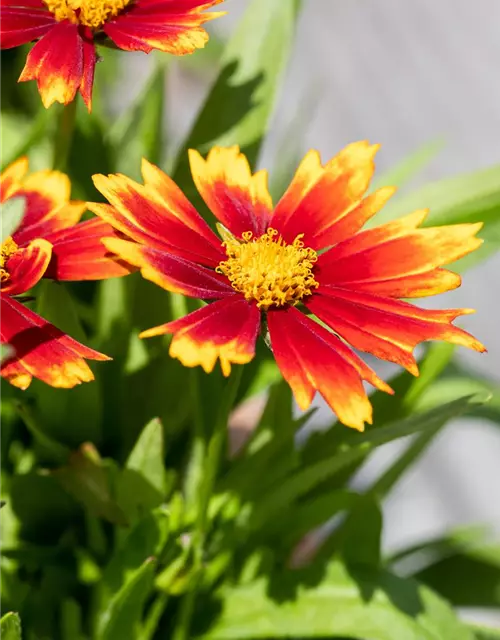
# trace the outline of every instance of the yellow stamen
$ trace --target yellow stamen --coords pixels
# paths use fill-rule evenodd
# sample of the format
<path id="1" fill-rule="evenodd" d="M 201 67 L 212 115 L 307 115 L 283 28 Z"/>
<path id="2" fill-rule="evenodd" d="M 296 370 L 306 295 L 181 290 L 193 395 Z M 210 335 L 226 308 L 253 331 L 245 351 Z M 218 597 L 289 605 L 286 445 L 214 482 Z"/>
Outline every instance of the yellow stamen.
<path id="1" fill-rule="evenodd" d="M 116 16 L 128 5 L 131 0 L 44 0 L 45 5 L 53 14 L 57 21 L 68 20 L 74 24 L 80 24 L 94 29 L 98 29 L 104 25 L 108 20 Z"/>
<path id="2" fill-rule="evenodd" d="M 295 305 L 303 298 L 311 294 L 319 285 L 314 278 L 313 271 L 314 264 L 317 260 L 317 254 L 313 249 L 304 247 L 302 240 L 303 234 L 299 234 L 291 245 L 285 242 L 275 229 L 269 228 L 266 233 L 255 239 L 250 231 L 242 234 L 242 242 L 229 238 L 223 243 L 228 259 L 219 264 L 216 271 L 225 275 L 229 280 L 234 290 L 243 294 L 248 301 L 255 300 L 259 308 L 266 310 L 271 307 L 281 307 L 288 304 Z"/>
<path id="3" fill-rule="evenodd" d="M 13 239 L 9 236 L 2 244 L 0 250 L 0 280 L 2 284 L 9 279 L 10 275 L 7 269 L 5 268 L 10 257 L 18 250 L 18 246 Z"/>

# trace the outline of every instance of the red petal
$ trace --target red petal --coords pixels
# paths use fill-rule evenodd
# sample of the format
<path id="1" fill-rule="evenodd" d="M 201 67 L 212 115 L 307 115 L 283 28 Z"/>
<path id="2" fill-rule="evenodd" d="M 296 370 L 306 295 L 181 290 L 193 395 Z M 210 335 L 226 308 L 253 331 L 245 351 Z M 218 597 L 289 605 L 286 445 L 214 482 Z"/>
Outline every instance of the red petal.
<path id="1" fill-rule="evenodd" d="M 102 241 L 104 237 L 118 236 L 112 227 L 97 217 L 69 228 L 47 235 L 46 239 L 53 245 L 52 258 L 44 277 L 59 280 L 73 281 L 86 280 L 98 280 L 127 275 L 134 270 L 131 266 L 119 260 L 107 250 Z"/>
<path id="2" fill-rule="evenodd" d="M 190 217 L 186 217 L 182 209 L 171 210 L 169 202 L 160 201 L 157 190 L 141 185 L 122 175 L 95 175 L 93 179 L 97 189 L 108 199 L 112 206 L 88 203 L 88 208 L 123 233 L 136 241 L 164 251 L 168 251 L 186 259 L 214 267 L 226 258 L 221 243 L 211 231 L 194 226 Z"/>
<path id="3" fill-rule="evenodd" d="M 246 231 L 250 231 L 256 236 L 260 236 L 267 227 L 272 208 L 272 202 L 267 187 L 267 172 L 261 171 L 252 175 L 247 159 L 240 151 L 238 145 L 227 148 L 215 147 L 211 149 L 205 161 L 197 151 L 189 150 L 189 156 L 192 175 L 197 188 L 209 208 L 219 221 L 233 234 L 239 237 Z"/>
<path id="4" fill-rule="evenodd" d="M 96 49 L 89 33 L 89 37 L 83 38 L 83 72 L 80 87 L 80 93 L 90 114 L 92 107 L 92 95 L 95 67 L 97 60 Z"/>
<path id="5" fill-rule="evenodd" d="M 81 36 L 78 26 L 65 21 L 56 24 L 32 49 L 28 55 L 26 65 L 18 81 L 37 80 L 38 88 L 44 105 L 47 109 L 54 101 L 67 104 L 74 99 L 77 91 L 83 86 L 87 85 L 89 74 L 89 66 L 93 65 L 92 60 L 84 52 L 84 41 Z"/>
<path id="6" fill-rule="evenodd" d="M 77 201 L 70 201 L 70 194 L 71 186 L 68 176 L 58 171 L 46 170 L 31 174 L 23 180 L 15 195 L 26 198 L 25 212 L 20 226 L 14 235 L 14 239 L 18 245 L 24 245 L 37 238 L 43 237 L 52 232 L 72 226 L 78 222 L 86 209 L 86 203 Z"/>
<path id="7" fill-rule="evenodd" d="M 8 259 L 5 267 L 11 277 L 2 285 L 2 294 L 17 295 L 24 293 L 34 286 L 43 276 L 51 259 L 52 247 L 50 243 L 42 239 L 33 240 L 26 248 L 20 248 Z"/>
<path id="8" fill-rule="evenodd" d="M 443 288 L 434 289 L 434 285 L 443 286 L 447 289 L 456 287 L 456 279 L 435 271 L 437 267 L 454 261 L 475 250 L 483 241 L 475 237 L 482 224 L 466 224 L 420 229 L 416 228 L 425 215 L 425 211 L 412 214 L 395 222 L 362 232 L 334 247 L 320 256 L 317 265 L 320 281 L 325 283 L 363 290 L 365 285 L 384 283 L 381 291 L 392 292 L 388 282 L 395 278 L 396 284 L 394 295 L 404 290 L 405 297 L 418 295 L 423 291 L 434 294 L 443 292 Z M 403 278 L 418 276 L 415 281 L 409 280 L 405 289 Z M 428 281 L 423 277 L 426 273 L 430 276 Z"/>
<path id="9" fill-rule="evenodd" d="M 125 50 L 138 50 L 149 53 L 153 48 L 176 55 L 183 55 L 192 53 L 198 48 L 203 48 L 208 40 L 208 35 L 202 25 L 206 22 L 224 14 L 220 13 L 201 14 L 203 10 L 219 3 L 215 2 L 199 4 L 183 3 L 182 8 L 178 4 L 173 4 L 165 2 L 139 2 L 130 6 L 129 10 L 120 14 L 102 27 L 104 31 L 114 42 L 117 46 Z"/>
<path id="10" fill-rule="evenodd" d="M 407 303 L 369 294 L 355 292 L 331 286 L 323 286 L 306 303 L 308 308 L 337 333 L 356 348 L 405 367 L 414 375 L 418 375 L 418 368 L 412 353 L 416 345 L 426 340 L 442 340 L 481 351 L 485 348 L 471 335 L 450 323 L 460 315 L 470 313 L 468 309 L 436 310 L 422 309 Z"/>
<path id="11" fill-rule="evenodd" d="M 286 242 L 292 242 L 298 234 L 304 234 L 304 244 L 317 250 L 331 244 L 335 234 L 334 228 L 351 210 L 360 205 L 362 198 L 368 187 L 374 171 L 373 158 L 379 146 L 363 141 L 349 145 L 322 168 L 317 152 L 311 152 L 306 155 L 286 193 L 277 205 L 270 225 L 279 231 Z M 374 213 L 373 201 L 364 213 L 359 212 L 354 215 L 354 221 L 361 225 L 369 214 Z"/>
<path id="12" fill-rule="evenodd" d="M 203 299 L 215 299 L 234 295 L 234 291 L 228 283 L 227 279 L 213 271 L 167 252 L 119 239 L 111 238 L 104 238 L 103 242 L 110 251 L 116 254 L 129 263 L 141 268 L 142 276 L 169 291 Z"/>
<path id="13" fill-rule="evenodd" d="M 269 311 L 267 316 L 272 348 L 278 365 L 283 375 L 291 387 L 297 402 L 302 409 L 306 409 L 310 404 L 315 390 L 319 391 L 341 422 L 346 425 L 362 431 L 365 422 L 372 423 L 372 408 L 362 384 L 363 379 L 382 390 L 391 392 L 390 388 L 361 360 L 344 345 L 337 337 L 293 307 L 289 307 L 283 310 Z"/>
<path id="14" fill-rule="evenodd" d="M 2 322 L 1 327 L 1 342 L 11 345 L 16 353 L 1 365 L 1 375 L 14 385 L 22 389 L 27 389 L 33 376 L 55 387 L 70 388 L 82 382 L 91 381 L 94 377 L 84 359 L 109 360 L 107 356 L 86 347 L 65 334 L 39 316 L 8 296 L 2 296 L 1 303 Z"/>
<path id="15" fill-rule="evenodd" d="M 211 372 L 219 357 L 224 375 L 229 375 L 232 364 L 246 364 L 255 356 L 255 344 L 260 325 L 260 313 L 255 305 L 250 304 L 237 294 L 229 298 L 212 303 L 178 320 L 142 332 L 139 337 L 149 337 L 169 333 L 174 333 L 170 348 L 170 355 L 180 360 L 183 365 L 190 367 L 201 365 L 207 373 Z"/>
<path id="16" fill-rule="evenodd" d="M 18 46 L 30 42 L 43 36 L 56 24 L 54 17 L 46 10 L 20 7 L 22 8 L 3 8 L 0 23 L 0 28 L 1 48 L 6 49 Z"/>

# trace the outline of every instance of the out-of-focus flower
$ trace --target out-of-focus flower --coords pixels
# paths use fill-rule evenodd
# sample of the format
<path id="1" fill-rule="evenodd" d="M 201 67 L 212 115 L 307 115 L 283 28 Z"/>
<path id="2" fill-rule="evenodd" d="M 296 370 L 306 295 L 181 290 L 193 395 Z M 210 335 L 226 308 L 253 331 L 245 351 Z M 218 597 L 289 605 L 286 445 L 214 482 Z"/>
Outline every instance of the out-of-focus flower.
<path id="1" fill-rule="evenodd" d="M 22 157 L 8 167 L 0 176 L 0 202 L 4 203 L 9 199 L 18 197 L 25 199 L 25 208 L 23 217 L 19 226 L 13 234 L 12 239 L 20 248 L 24 248 L 33 240 L 41 238 L 49 242 L 52 247 L 52 257 L 44 274 L 46 278 L 70 281 L 97 280 L 126 275 L 132 269 L 109 253 L 100 240 L 109 234 L 118 235 L 112 226 L 99 218 L 78 222 L 87 208 L 86 202 L 70 200 L 71 184 L 68 176 L 61 172 L 52 170 L 45 170 L 28 174 L 28 161 L 26 157 Z"/>
<path id="2" fill-rule="evenodd" d="M 68 280 L 100 279 L 129 273 L 131 269 L 109 256 L 101 241 L 102 237 L 114 232 L 111 226 L 98 218 L 77 224 L 86 207 L 85 202 L 70 201 L 70 183 L 67 176 L 57 171 L 41 171 L 27 176 L 28 162 L 26 158 L 22 158 L 7 168 L 0 178 L 0 201 L 4 203 L 11 198 L 22 197 L 25 201 L 23 218 L 15 232 L 2 243 L 0 272 L 1 280 L 1 343 L 10 345 L 15 352 L 2 363 L 0 374 L 16 386 L 26 390 L 34 376 L 53 386 L 69 388 L 83 381 L 90 381 L 94 377 L 84 359 L 109 360 L 107 356 L 88 348 L 66 335 L 22 304 L 15 297 L 28 291 L 43 277 Z"/>
<path id="3" fill-rule="evenodd" d="M 224 13 L 204 13 L 205 10 L 218 4 L 224 0 L 1 0 L 2 18 L 0 28 L 1 48 L 12 48 L 40 38 L 30 52 L 19 81 L 36 80 L 44 106 L 48 107 L 55 101 L 65 104 L 71 102 L 79 90 L 90 112 L 95 65 L 97 60 L 95 45 L 109 38 L 117 48 L 129 51 L 141 51 L 148 53 L 155 49 L 176 55 L 188 54 L 205 45 L 208 35 L 202 24 Z"/>
<path id="4" fill-rule="evenodd" d="M 247 161 L 237 147 L 212 149 L 205 161 L 195 150 L 190 152 L 191 171 L 199 192 L 218 221 L 223 243 L 212 231 L 169 177 L 145 160 L 142 167 L 144 186 L 121 175 L 94 176 L 94 183 L 111 205 L 93 204 L 88 207 L 133 240 L 104 239 L 106 246 L 125 260 L 141 268 L 141 275 L 168 290 L 214 301 L 180 319 L 143 332 L 142 337 L 173 333 L 170 353 L 188 367 L 200 365 L 209 373 L 219 358 L 224 374 L 228 376 L 232 363 L 243 364 L 252 360 L 262 319 L 278 366 L 303 410 L 307 408 L 318 390 L 345 425 L 361 430 L 372 421 L 372 408 L 362 383 L 363 379 L 382 391 L 393 392 L 347 345 L 397 363 L 415 375 L 419 374 L 413 351 L 416 345 L 427 340 L 443 340 L 484 352 L 483 344 L 451 322 L 471 309 L 427 310 L 397 299 L 430 296 L 459 286 L 461 277 L 441 267 L 471 252 L 482 243 L 475 235 L 482 224 L 467 224 L 419 229 L 428 211 L 422 210 L 375 228 L 362 231 L 363 226 L 384 204 L 396 189 L 387 186 L 365 196 L 374 170 L 373 159 L 378 147 L 360 142 L 348 146 L 323 167 L 316 151 L 306 154 L 284 196 L 273 209 L 264 170 L 252 175 Z"/>

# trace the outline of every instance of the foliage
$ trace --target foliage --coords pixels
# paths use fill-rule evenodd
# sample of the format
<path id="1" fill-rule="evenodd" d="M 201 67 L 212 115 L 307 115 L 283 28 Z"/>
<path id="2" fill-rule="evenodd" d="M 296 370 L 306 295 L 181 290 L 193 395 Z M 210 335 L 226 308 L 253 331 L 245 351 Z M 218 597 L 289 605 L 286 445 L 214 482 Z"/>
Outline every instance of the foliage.
<path id="1" fill-rule="evenodd" d="M 500 425 L 500 389 L 496 383 L 460 369 L 449 347 L 430 347 L 423 356 L 419 380 L 404 372 L 392 380 L 396 396 L 374 393 L 375 425 L 362 435 L 333 423 L 298 446 L 297 434 L 312 415 L 295 416 L 290 392 L 264 347 L 255 361 L 229 379 L 184 368 L 168 356 L 166 344 L 139 342 L 137 332 L 180 315 L 186 302 L 133 275 L 126 278 L 82 285 L 43 284 L 34 291 L 36 309 L 65 332 L 112 356 L 114 361 L 98 369 L 96 382 L 70 390 L 55 390 L 35 381 L 25 393 L 2 384 L 2 492 L 6 503 L 2 511 L 2 588 L 3 598 L 2 639 L 13 640 L 25 640 L 152 640 L 162 638 L 352 638 L 362 640 L 469 640 L 500 637 L 497 632 L 463 623 L 453 606 L 500 607 L 500 554 L 498 546 L 478 535 L 430 541 L 386 559 L 381 552 L 382 502 L 450 420 L 466 414 Z M 254 0 L 218 59 L 219 72 L 192 128 L 176 156 L 168 146 L 164 109 L 167 68 L 161 57 L 143 95 L 113 122 L 100 100 L 90 117 L 79 103 L 73 142 L 63 163 L 72 179 L 75 198 L 97 199 L 89 176 L 99 171 L 137 174 L 142 154 L 161 165 L 174 156 L 172 175 L 201 209 L 187 170 L 185 149 L 194 147 L 205 153 L 213 144 L 240 144 L 256 164 L 292 45 L 299 2 Z M 422 204 L 432 207 L 431 223 L 484 220 L 484 248 L 473 260 L 487 258 L 500 244 L 500 186 L 497 168 L 432 184 L 417 193 L 404 195 L 382 214 L 389 220 Z M 33 87 L 23 84 L 5 93 L 3 123 L 10 137 L 5 162 L 27 152 L 35 168 L 50 156 L 59 108 L 45 111 L 31 95 Z M 351 478 L 379 446 L 410 435 L 408 448 L 363 494 L 350 489 Z M 226 428 L 236 404 L 265 396 L 265 409 L 241 450 L 230 453 Z M 431 154 L 433 147 L 427 147 L 391 172 L 391 180 L 405 182 Z M 4 53 L 6 84 L 19 70 L 25 51 Z M 3 214 L 9 234 L 21 214 L 22 201 L 14 201 Z M 113 52 L 102 61 L 102 77 L 113 78 L 116 60 Z M 305 551 L 311 532 L 330 523 L 323 537 Z M 418 554 L 426 556 L 425 566 L 414 561 Z"/>

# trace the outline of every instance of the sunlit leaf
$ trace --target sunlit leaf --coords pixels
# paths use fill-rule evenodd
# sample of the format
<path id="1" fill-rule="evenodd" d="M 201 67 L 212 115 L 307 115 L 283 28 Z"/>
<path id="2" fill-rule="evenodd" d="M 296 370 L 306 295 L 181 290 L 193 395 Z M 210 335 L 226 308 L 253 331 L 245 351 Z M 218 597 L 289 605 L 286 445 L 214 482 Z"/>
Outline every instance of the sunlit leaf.
<path id="1" fill-rule="evenodd" d="M 269 594 L 265 578 L 244 586 L 229 587 L 221 592 L 222 613 L 213 626 L 203 637 L 211 640 L 259 638 L 291 638 L 336 637 L 369 638 L 373 640 L 392 640 L 396 638 L 410 640 L 473 640 L 474 636 L 458 619 L 448 604 L 433 592 L 413 581 L 400 579 L 386 572 L 370 571 L 350 572 L 339 562 L 332 562 L 321 582 L 316 587 L 299 586 L 295 597 L 287 600 L 272 599 Z"/>

